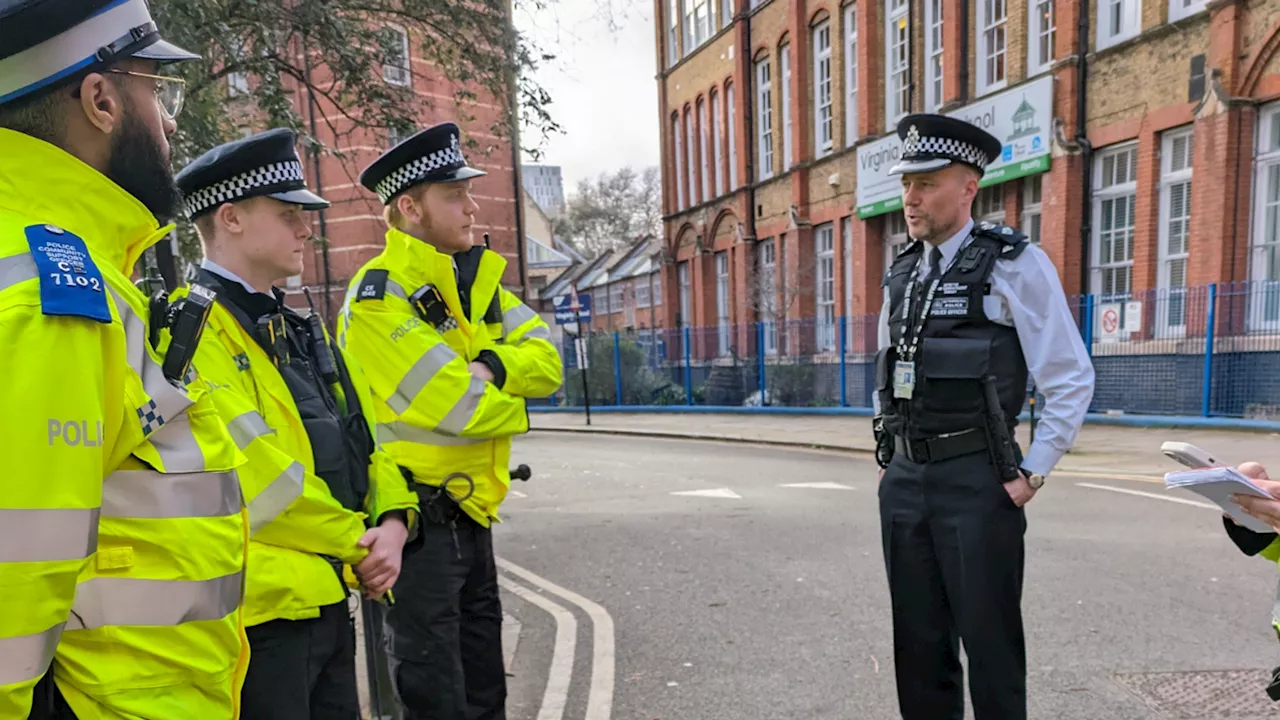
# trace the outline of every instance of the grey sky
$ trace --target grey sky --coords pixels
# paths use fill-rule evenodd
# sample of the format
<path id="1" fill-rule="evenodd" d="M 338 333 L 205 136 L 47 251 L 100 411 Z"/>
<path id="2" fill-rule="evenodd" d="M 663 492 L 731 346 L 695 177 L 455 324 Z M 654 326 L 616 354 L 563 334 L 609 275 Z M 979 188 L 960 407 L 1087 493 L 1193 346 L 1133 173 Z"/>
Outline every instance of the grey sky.
<path id="1" fill-rule="evenodd" d="M 579 180 L 630 165 L 638 169 L 660 162 L 652 0 L 548 0 L 548 9 L 537 14 L 517 10 L 516 27 L 537 40 L 540 48 L 557 56 L 537 73 L 538 82 L 552 95 L 552 117 L 563 130 L 546 138 L 542 163 L 562 166 L 566 195 L 572 194 Z M 539 137 L 524 137 L 525 147 L 537 145 Z"/>

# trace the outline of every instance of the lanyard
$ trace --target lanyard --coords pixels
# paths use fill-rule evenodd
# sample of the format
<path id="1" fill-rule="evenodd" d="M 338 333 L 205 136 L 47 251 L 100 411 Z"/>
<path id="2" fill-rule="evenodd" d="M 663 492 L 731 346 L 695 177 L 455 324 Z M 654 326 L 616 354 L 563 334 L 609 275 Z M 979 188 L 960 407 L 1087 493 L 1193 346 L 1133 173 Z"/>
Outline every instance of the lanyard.
<path id="1" fill-rule="evenodd" d="M 898 359 L 904 361 L 911 361 L 916 353 L 927 317 L 933 302 L 936 290 L 941 281 L 941 277 L 934 280 L 930 285 L 926 293 L 916 325 L 915 330 L 911 335 L 910 346 L 907 340 L 911 315 L 911 307 L 919 272 L 919 264 L 913 269 L 907 285 L 904 300 L 902 327 L 897 346 Z"/>
<path id="2" fill-rule="evenodd" d="M 972 231 L 948 263 L 946 268 L 941 269 L 939 277 L 932 282 L 927 290 L 916 325 L 909 344 L 907 340 L 915 287 L 918 281 L 920 264 L 918 261 L 913 268 L 905 291 L 902 326 L 897 346 L 897 354 L 900 361 L 912 361 L 917 351 L 921 336 L 937 290 L 941 281 L 973 239 Z"/>

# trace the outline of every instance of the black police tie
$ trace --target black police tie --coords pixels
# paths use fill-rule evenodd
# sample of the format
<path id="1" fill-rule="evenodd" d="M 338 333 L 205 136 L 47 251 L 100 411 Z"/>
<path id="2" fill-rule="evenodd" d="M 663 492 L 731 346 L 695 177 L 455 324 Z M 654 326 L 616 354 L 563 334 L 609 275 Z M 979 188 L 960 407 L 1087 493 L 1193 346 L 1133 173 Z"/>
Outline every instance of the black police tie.
<path id="1" fill-rule="evenodd" d="M 941 264 L 942 254 L 940 248 L 933 247 L 930 254 L 930 272 L 924 284 L 925 288 L 929 287 L 933 282 L 940 279 L 941 275 Z"/>

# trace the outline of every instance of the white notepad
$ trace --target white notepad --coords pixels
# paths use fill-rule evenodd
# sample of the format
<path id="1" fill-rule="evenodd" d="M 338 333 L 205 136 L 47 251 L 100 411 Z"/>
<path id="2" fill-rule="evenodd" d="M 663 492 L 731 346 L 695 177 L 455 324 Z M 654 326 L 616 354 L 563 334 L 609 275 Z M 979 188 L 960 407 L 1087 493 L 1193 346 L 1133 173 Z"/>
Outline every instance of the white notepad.
<path id="1" fill-rule="evenodd" d="M 1230 499 L 1231 494 L 1253 495 L 1266 498 L 1272 497 L 1233 467 L 1216 467 L 1172 472 L 1165 474 L 1165 486 L 1170 489 L 1185 489 L 1200 495 L 1218 505 L 1240 525 L 1256 532 L 1275 532 L 1274 528 L 1244 513 L 1241 507 Z"/>

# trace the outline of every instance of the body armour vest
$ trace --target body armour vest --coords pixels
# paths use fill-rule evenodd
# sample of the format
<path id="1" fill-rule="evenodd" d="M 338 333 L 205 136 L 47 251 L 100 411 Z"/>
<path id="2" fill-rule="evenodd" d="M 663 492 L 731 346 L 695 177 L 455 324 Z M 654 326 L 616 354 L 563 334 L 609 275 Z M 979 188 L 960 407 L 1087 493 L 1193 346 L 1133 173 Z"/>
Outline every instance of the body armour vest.
<path id="1" fill-rule="evenodd" d="M 361 511 L 369 486 L 369 467 L 374 449 L 373 438 L 341 354 L 320 331 L 277 298 L 272 303 L 266 296 L 249 294 L 243 287 L 201 269 L 199 278 L 203 282 L 217 282 L 217 298 L 274 362 L 294 401 L 312 447 L 315 474 L 325 482 L 334 498 L 347 510 Z M 341 388 L 345 408 L 339 406 L 334 384 Z"/>
<path id="2" fill-rule="evenodd" d="M 885 431 L 917 439 L 984 427 L 988 410 L 983 381 L 992 381 L 1011 434 L 1026 397 L 1028 372 L 1015 328 L 990 321 L 984 310 L 984 297 L 990 294 L 990 278 L 997 262 L 1013 261 L 1027 246 L 1026 236 L 1011 228 L 979 222 L 948 268 L 944 268 L 930 304 L 925 272 L 916 271 L 926 245 L 916 240 L 895 259 L 888 274 L 890 346 L 882 349 L 877 358 L 876 381 Z M 894 370 L 899 359 L 913 362 L 914 386 L 910 399 L 894 398 Z M 929 303 L 928 314 L 916 339 L 920 310 Z M 909 309 L 906 302 L 909 286 L 912 295 Z M 904 346 L 909 357 L 901 357 Z"/>

